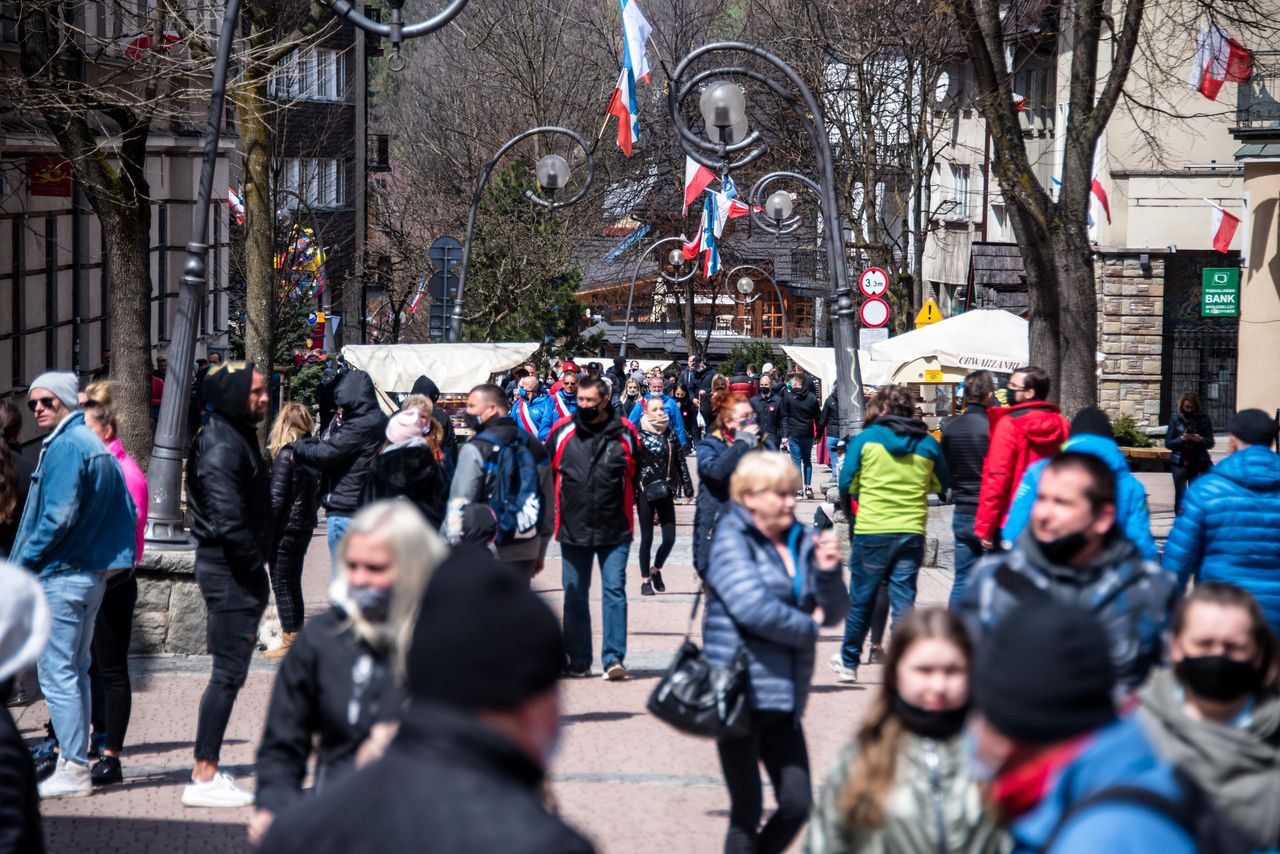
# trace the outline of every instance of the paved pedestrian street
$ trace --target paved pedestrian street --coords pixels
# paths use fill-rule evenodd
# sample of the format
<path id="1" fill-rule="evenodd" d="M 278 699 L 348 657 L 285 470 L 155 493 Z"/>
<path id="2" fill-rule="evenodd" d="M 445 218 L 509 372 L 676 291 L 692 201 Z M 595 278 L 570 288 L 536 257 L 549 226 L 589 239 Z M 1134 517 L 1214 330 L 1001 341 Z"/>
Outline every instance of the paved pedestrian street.
<path id="1" fill-rule="evenodd" d="M 629 620 L 627 663 L 632 677 L 624 683 L 606 683 L 599 678 L 600 589 L 598 569 L 592 581 L 592 607 L 596 676 L 563 682 L 564 737 L 552 767 L 552 794 L 563 816 L 587 833 L 603 852 L 711 852 L 722 847 L 729 803 L 712 743 L 678 734 L 645 711 L 645 700 L 683 637 L 695 588 L 690 542 L 693 506 L 678 506 L 678 544 L 665 573 L 667 594 L 642 598 L 634 545 L 628 570 Z M 126 782 L 86 797 L 42 804 L 48 851 L 111 853 L 250 851 L 245 832 L 251 809 L 220 810 L 184 808 L 178 800 L 191 765 L 197 706 L 208 675 L 208 657 L 133 659 L 134 705 L 123 761 Z M 862 666 L 857 686 L 836 685 L 826 662 L 839 646 L 841 629 L 824 630 L 819 643 L 813 693 L 804 720 L 816 788 L 841 745 L 850 737 L 881 681 L 880 666 Z M 276 666 L 257 656 L 233 714 L 223 752 L 224 768 L 251 787 L 254 759 Z M 921 570 L 918 601 L 922 604 L 944 604 L 951 582 L 950 507 L 931 510 L 929 535 L 940 537 L 939 567 Z M 307 555 L 304 586 L 309 615 L 322 610 L 329 577 L 327 549 L 321 525 Z M 1151 500 L 1153 531 L 1162 541 L 1172 521 L 1172 489 L 1167 474 L 1141 474 Z M 534 584 L 558 613 L 561 599 L 559 551 L 553 543 L 546 570 Z M 27 740 L 42 736 L 47 714 L 42 701 L 13 712 Z M 796 516 L 809 522 L 817 503 L 802 501 Z M 512 631 L 518 627 L 495 626 L 494 631 Z"/>

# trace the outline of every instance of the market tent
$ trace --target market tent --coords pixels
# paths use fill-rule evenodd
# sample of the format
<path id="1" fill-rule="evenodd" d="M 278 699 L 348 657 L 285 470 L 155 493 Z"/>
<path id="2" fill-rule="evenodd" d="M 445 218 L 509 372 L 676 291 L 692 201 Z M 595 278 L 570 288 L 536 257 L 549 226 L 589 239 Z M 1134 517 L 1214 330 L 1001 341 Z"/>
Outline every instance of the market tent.
<path id="1" fill-rule="evenodd" d="M 970 370 L 944 365 L 934 356 L 923 356 L 901 365 L 893 369 L 891 382 L 900 384 L 915 383 L 962 383 Z M 891 363 L 875 362 L 876 365 L 886 365 Z"/>
<path id="2" fill-rule="evenodd" d="M 1021 317 L 1003 310 L 976 310 L 962 313 L 922 328 L 871 345 L 870 354 L 873 360 L 899 366 L 923 357 L 934 357 L 943 368 L 954 368 L 969 371 L 984 369 L 1008 374 L 1029 362 L 1029 323 Z"/>
<path id="3" fill-rule="evenodd" d="M 417 379 L 423 375 L 430 377 L 444 394 L 465 394 L 474 386 L 489 381 L 491 376 L 518 366 L 538 349 L 539 344 L 532 342 L 504 343 L 452 343 L 430 344 L 350 345 L 343 347 L 340 355 L 353 367 L 368 373 L 379 390 L 386 393 L 408 393 Z"/>
<path id="4" fill-rule="evenodd" d="M 811 374 L 818 376 L 822 382 L 823 388 L 828 391 L 834 387 L 836 376 L 834 349 L 829 347 L 819 347 L 783 345 L 783 350 L 790 359 Z M 858 360 L 864 386 L 879 386 L 892 383 L 892 374 L 895 366 L 873 361 L 866 350 L 858 350 Z"/>

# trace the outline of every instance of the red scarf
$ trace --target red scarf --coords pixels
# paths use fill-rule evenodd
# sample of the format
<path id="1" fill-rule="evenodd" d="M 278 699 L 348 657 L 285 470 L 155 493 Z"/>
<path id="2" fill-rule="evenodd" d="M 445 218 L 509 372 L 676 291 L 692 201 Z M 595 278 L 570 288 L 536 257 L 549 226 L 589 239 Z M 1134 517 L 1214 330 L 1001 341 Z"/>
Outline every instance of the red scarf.
<path id="1" fill-rule="evenodd" d="M 1059 772 L 1073 761 L 1091 742 L 1094 733 L 1090 732 L 1057 746 L 996 778 L 991 788 L 991 797 L 1008 819 L 1016 819 L 1036 807 L 1056 781 Z"/>

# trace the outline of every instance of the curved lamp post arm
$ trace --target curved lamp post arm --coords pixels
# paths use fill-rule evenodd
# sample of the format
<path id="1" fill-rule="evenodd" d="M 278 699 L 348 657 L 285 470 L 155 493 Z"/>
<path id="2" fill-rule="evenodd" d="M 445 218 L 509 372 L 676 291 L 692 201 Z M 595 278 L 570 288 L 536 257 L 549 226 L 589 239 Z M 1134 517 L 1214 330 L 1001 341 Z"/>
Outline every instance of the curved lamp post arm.
<path id="1" fill-rule="evenodd" d="M 620 358 L 626 359 L 635 291 L 639 273 L 644 262 L 656 248 L 663 245 L 675 243 L 683 245 L 683 240 L 678 237 L 667 237 L 650 244 L 637 260 L 634 265 L 627 305 L 622 344 L 620 350 Z M 697 271 L 696 264 L 687 274 L 671 276 L 662 271 L 660 262 L 659 274 L 669 282 L 678 283 L 686 281 L 696 275 Z"/>
<path id="2" fill-rule="evenodd" d="M 782 59 L 761 47 L 743 42 L 718 42 L 695 49 L 683 58 L 671 76 L 667 106 L 681 147 L 694 161 L 713 167 L 717 164 L 703 153 L 716 145 L 698 137 L 681 116 L 681 103 L 690 95 L 695 84 L 684 80 L 694 64 L 705 57 L 722 54 L 746 54 L 763 62 L 781 74 L 789 85 L 790 91 L 774 80 L 757 71 L 736 66 L 719 69 L 719 74 L 728 77 L 745 77 L 761 84 L 787 102 L 808 133 L 818 168 L 818 192 L 823 223 L 823 234 L 835 308 L 833 331 L 841 437 L 861 430 L 864 410 L 860 369 L 853 350 L 856 344 L 853 325 L 853 305 L 836 191 L 834 158 L 820 105 L 799 74 Z M 697 74 L 693 79 L 706 79 L 707 75 Z"/>
<path id="3" fill-rule="evenodd" d="M 734 276 L 740 272 L 755 271 L 766 279 L 774 289 L 778 302 L 784 342 L 790 345 L 791 339 L 787 322 L 785 303 L 780 289 L 773 276 L 758 266 L 751 264 L 741 264 L 729 270 L 725 277 L 732 287 Z"/>
<path id="4" fill-rule="evenodd" d="M 584 152 L 587 162 L 587 176 L 578 192 L 565 201 L 556 203 L 553 199 L 544 199 L 529 189 L 525 194 L 529 200 L 549 211 L 569 206 L 581 200 L 589 190 L 594 174 L 594 150 L 580 134 L 567 128 L 556 126 L 538 126 L 516 135 L 499 148 L 486 164 L 472 197 L 468 215 L 463 251 L 458 280 L 457 292 L 450 319 L 449 341 L 458 342 L 461 337 L 463 299 L 476 216 L 488 181 L 501 158 L 517 144 L 531 137 L 544 134 L 564 136 L 570 139 Z"/>
<path id="5" fill-rule="evenodd" d="M 402 14 L 403 0 L 393 0 L 388 4 L 390 8 L 390 21 L 385 23 L 371 20 L 347 0 L 320 0 L 329 6 L 335 13 L 361 30 L 391 40 L 392 52 L 387 64 L 395 71 L 403 70 L 406 64 L 400 52 L 400 46 L 404 39 L 417 37 L 435 32 L 453 20 L 470 0 L 454 0 L 444 9 L 431 18 L 410 24 L 404 24 Z"/>
<path id="6" fill-rule="evenodd" d="M 821 189 L 816 182 L 801 173 L 786 171 L 776 171 L 763 176 L 755 182 L 748 195 L 753 223 L 769 233 L 778 236 L 793 233 L 803 222 L 803 218 L 798 214 L 794 214 L 779 224 L 757 209 L 762 207 L 767 188 L 773 183 L 784 180 L 794 181 L 803 185 L 821 199 Z"/>

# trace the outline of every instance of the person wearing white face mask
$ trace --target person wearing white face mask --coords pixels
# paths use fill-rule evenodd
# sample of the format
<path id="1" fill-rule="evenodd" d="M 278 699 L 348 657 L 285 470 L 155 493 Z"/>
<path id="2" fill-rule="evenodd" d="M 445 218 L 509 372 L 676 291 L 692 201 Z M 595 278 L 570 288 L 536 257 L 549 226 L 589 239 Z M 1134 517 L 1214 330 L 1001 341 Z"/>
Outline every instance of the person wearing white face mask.
<path id="1" fill-rule="evenodd" d="M 408 499 L 395 499 L 371 503 L 355 515 L 337 551 L 339 574 L 330 591 L 333 609 L 306 623 L 284 658 L 273 689 L 264 732 L 257 756 L 257 809 L 249 829 L 251 843 L 259 844 L 278 813 L 307 797 L 303 785 L 311 752 L 316 754 L 315 791 L 324 791 L 355 770 L 358 749 L 387 721 L 394 720 L 400 711 L 396 674 L 397 654 L 407 645 L 422 594 L 434 570 L 447 556 L 448 548 Z"/>

